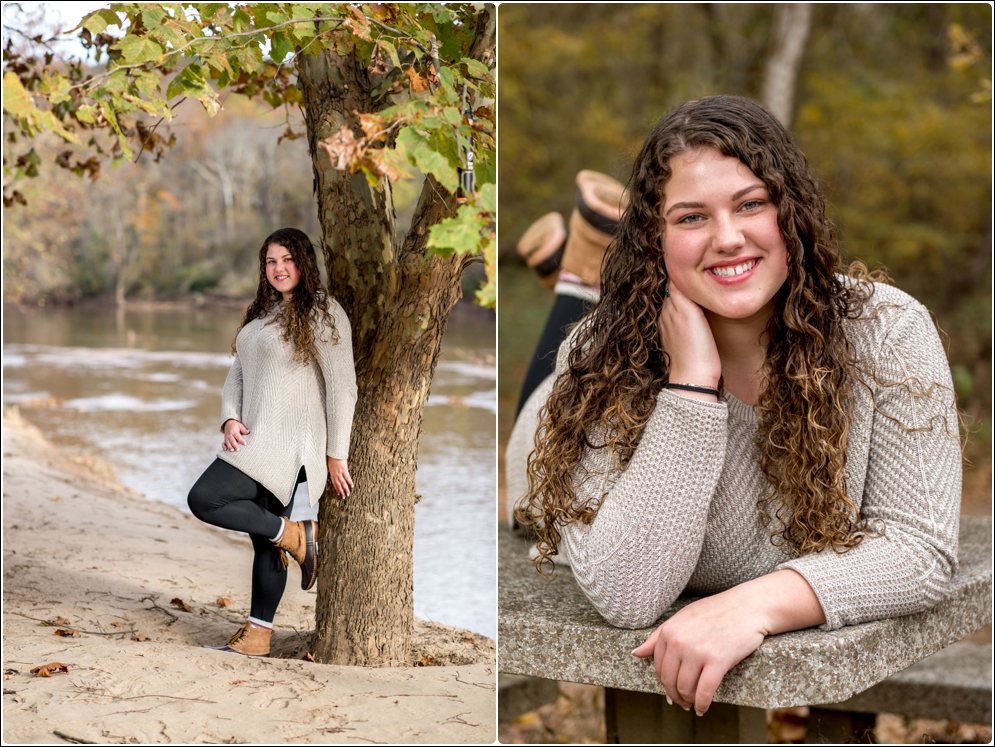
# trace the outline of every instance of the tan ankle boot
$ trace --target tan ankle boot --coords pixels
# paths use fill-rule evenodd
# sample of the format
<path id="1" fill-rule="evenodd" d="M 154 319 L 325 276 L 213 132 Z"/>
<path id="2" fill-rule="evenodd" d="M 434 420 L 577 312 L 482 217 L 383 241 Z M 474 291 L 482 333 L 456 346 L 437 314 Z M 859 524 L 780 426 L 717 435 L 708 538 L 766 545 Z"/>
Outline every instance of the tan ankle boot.
<path id="1" fill-rule="evenodd" d="M 305 590 L 311 589 L 316 580 L 318 548 L 317 537 L 317 522 L 310 520 L 294 522 L 284 518 L 285 526 L 283 535 L 279 541 L 273 542 L 277 548 L 286 552 L 300 565 L 302 573 L 301 588 Z"/>
<path id="2" fill-rule="evenodd" d="M 247 621 L 228 641 L 226 646 L 216 647 L 208 647 L 216 650 L 236 652 L 248 656 L 268 656 L 270 649 L 270 641 L 272 634 L 272 629 L 257 627 Z"/>

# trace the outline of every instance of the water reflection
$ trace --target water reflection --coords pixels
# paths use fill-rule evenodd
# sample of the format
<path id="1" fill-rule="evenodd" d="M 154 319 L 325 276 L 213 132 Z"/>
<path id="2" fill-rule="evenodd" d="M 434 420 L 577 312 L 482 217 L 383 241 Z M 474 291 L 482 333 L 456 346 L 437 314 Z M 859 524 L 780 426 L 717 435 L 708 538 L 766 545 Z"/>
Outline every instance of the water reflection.
<path id="1" fill-rule="evenodd" d="M 111 464 L 122 483 L 150 497 L 185 509 L 186 493 L 220 448 L 219 414 L 221 390 L 231 362 L 230 341 L 241 319 L 241 310 L 127 312 L 68 310 L 22 310 L 7 307 L 4 314 L 3 402 L 18 404 L 26 418 L 38 425 L 48 438 L 70 453 L 93 453 Z M 459 314 L 451 320 L 425 412 L 416 483 L 423 500 L 416 507 L 414 602 L 416 615 L 495 636 L 495 501 L 496 471 L 495 450 L 496 378 L 493 317 Z M 306 505 L 304 485 L 295 506 L 295 519 L 317 514 Z"/>

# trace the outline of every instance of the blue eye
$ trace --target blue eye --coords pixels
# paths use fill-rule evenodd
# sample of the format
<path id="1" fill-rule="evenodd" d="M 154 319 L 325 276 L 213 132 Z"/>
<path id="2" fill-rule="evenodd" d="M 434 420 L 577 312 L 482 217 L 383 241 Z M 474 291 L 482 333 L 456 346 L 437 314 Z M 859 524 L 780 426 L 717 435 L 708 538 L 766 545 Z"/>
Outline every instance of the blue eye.
<path id="1" fill-rule="evenodd" d="M 762 200 L 751 200 L 743 203 L 743 209 L 750 210 L 756 209 L 762 205 Z"/>
<path id="2" fill-rule="evenodd" d="M 699 222 L 704 219 L 701 215 L 695 214 L 690 214 L 683 217 L 677 221 L 679 225 L 680 223 L 690 224 Z"/>

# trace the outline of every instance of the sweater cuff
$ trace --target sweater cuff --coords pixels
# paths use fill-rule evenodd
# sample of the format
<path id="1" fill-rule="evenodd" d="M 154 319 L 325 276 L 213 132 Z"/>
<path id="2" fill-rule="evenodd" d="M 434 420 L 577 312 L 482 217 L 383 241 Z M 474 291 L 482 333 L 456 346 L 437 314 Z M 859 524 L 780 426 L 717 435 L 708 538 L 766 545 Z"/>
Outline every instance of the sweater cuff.
<path id="1" fill-rule="evenodd" d="M 715 411 L 725 411 L 728 409 L 725 401 L 721 399 L 716 402 L 710 402 L 680 395 L 672 390 L 663 388 L 657 396 L 657 404 L 671 407 L 675 407 L 689 413 L 701 413 L 703 408 Z"/>
<path id="2" fill-rule="evenodd" d="M 814 591 L 827 622 L 817 627 L 821 630 L 830 631 L 835 630 L 844 626 L 840 611 L 828 603 L 826 585 L 821 577 L 820 569 L 824 570 L 823 564 L 812 560 L 819 555 L 815 554 L 800 557 L 778 565 L 774 570 L 790 569 L 802 576 Z"/>

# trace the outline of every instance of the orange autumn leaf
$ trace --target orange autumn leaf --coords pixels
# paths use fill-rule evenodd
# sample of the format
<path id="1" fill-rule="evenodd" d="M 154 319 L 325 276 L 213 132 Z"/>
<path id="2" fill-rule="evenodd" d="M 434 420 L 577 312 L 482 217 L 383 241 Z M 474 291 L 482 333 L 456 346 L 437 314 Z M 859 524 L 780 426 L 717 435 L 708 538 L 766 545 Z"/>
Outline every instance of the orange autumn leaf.
<path id="1" fill-rule="evenodd" d="M 426 655 L 421 655 L 418 660 L 418 666 L 440 666 L 439 662 L 433 657 Z"/>
<path id="2" fill-rule="evenodd" d="M 183 611 L 191 613 L 195 612 L 192 608 L 179 598 L 173 598 L 170 603 Z"/>
<path id="3" fill-rule="evenodd" d="M 114 627 L 120 627 L 122 624 L 123 623 L 119 621 L 115 621 L 110 624 Z"/>
<path id="4" fill-rule="evenodd" d="M 51 673 L 60 672 L 68 673 L 68 667 L 66 664 L 58 662 L 53 662 L 48 664 L 39 666 L 32 669 L 31 673 L 41 677 L 49 677 L 53 674 Z"/>
<path id="5" fill-rule="evenodd" d="M 59 628 L 54 631 L 54 635 L 65 637 L 80 637 L 81 635 L 80 631 L 76 629 L 67 629 Z"/>
<path id="6" fill-rule="evenodd" d="M 132 636 L 132 640 L 142 642 L 150 640 L 148 636 L 142 633 L 136 633 Z"/>
<path id="7" fill-rule="evenodd" d="M 72 623 L 66 618 L 62 617 L 58 617 L 54 620 L 50 621 L 43 621 L 38 624 L 41 626 L 52 626 L 69 625 Z"/>
<path id="8" fill-rule="evenodd" d="M 413 67 L 408 67 L 405 71 L 408 77 L 411 87 L 412 92 L 421 92 L 429 89 L 429 85 L 428 81 L 417 74 Z"/>
<path id="9" fill-rule="evenodd" d="M 302 660 L 309 662 L 315 662 L 315 660 L 313 656 L 310 652 L 307 652 L 303 655 Z"/>
<path id="10" fill-rule="evenodd" d="M 232 601 L 230 597 L 219 597 L 216 601 L 217 606 L 223 608 L 227 608 L 231 605 Z"/>

